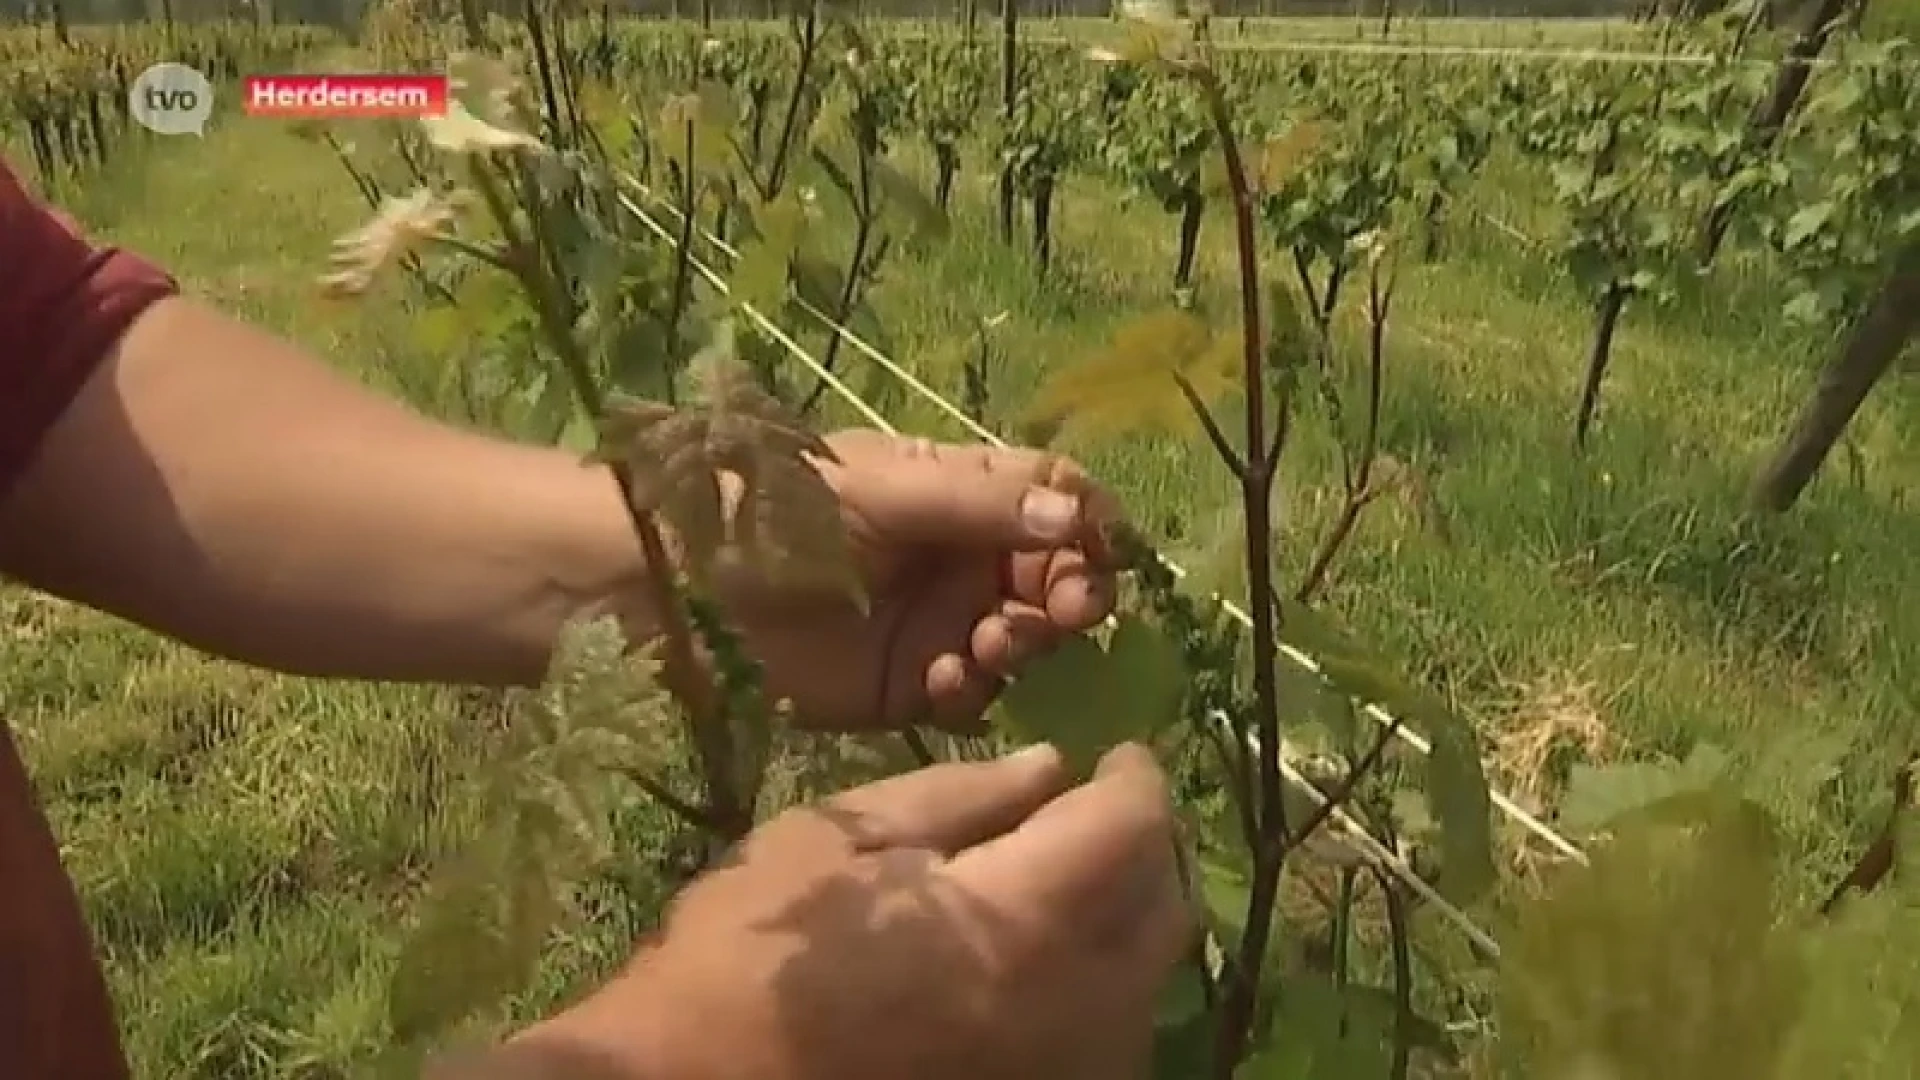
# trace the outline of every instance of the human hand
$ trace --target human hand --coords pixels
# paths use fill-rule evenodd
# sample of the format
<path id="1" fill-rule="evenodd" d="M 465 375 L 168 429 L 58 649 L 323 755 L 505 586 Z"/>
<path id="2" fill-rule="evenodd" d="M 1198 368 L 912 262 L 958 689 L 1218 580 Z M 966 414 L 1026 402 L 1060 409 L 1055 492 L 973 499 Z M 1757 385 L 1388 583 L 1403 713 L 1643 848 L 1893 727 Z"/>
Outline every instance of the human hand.
<path id="1" fill-rule="evenodd" d="M 1103 529 L 1119 519 L 1118 503 L 1069 460 L 1043 451 L 939 444 L 859 428 L 825 438 L 840 460 L 818 465 L 839 498 L 871 604 L 865 616 L 845 597 L 757 590 L 727 600 L 774 693 L 791 698 L 803 726 L 846 730 L 930 723 L 959 732 L 972 732 L 1009 674 L 1065 637 L 1100 624 L 1113 610 L 1116 583 Z"/>
<path id="2" fill-rule="evenodd" d="M 592 998 L 521 1035 L 505 1052 L 529 1064 L 523 1069 L 473 1074 L 633 1080 L 1124 1080 L 1146 1074 L 1156 993 L 1191 941 L 1193 922 L 1175 866 L 1170 805 L 1164 777 L 1144 748 L 1127 745 L 1108 754 L 1089 783 L 1063 793 L 1068 774 L 1059 755 L 1045 747 L 984 764 L 942 764 L 849 791 L 815 808 L 790 810 L 747 837 L 736 862 L 697 881 L 682 894 L 657 942 Z"/>

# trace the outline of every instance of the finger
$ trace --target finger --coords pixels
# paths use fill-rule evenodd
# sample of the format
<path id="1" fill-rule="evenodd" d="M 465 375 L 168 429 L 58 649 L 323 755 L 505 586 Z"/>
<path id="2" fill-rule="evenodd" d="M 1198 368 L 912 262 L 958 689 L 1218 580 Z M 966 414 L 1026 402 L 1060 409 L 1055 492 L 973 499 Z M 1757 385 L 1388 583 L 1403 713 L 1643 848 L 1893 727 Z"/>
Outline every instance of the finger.
<path id="1" fill-rule="evenodd" d="M 1113 574 L 1096 571 L 1083 564 L 1077 573 L 1062 574 L 1053 581 L 1045 595 L 1045 607 L 1050 620 L 1056 626 L 1074 632 L 1084 631 L 1098 625 L 1114 612 L 1117 599 L 1117 582 Z"/>
<path id="2" fill-rule="evenodd" d="M 949 870 L 962 884 L 1006 907 L 1015 918 L 1039 934 L 1083 933 L 1107 940 L 1124 940 L 1149 960 L 1177 954 L 1186 941 L 1188 920 L 1173 859 L 1173 821 L 1166 779 L 1144 748 L 1129 745 L 1109 753 L 1090 782 L 1050 802 L 1014 830 L 956 857 Z"/>
<path id="3" fill-rule="evenodd" d="M 984 733 L 984 712 L 1005 685 L 1003 679 L 985 670 L 969 657 L 953 654 L 937 657 L 926 673 L 925 689 L 930 708 L 927 722 L 954 734 L 970 735 Z"/>
<path id="4" fill-rule="evenodd" d="M 1149 855 L 1139 867 L 1140 914 L 1136 922 L 1143 932 L 1129 938 L 1150 972 L 1161 972 L 1184 958 L 1191 947 L 1198 914 L 1191 908 L 1190 893 L 1178 862 L 1171 796 L 1165 777 L 1150 751 L 1143 744 L 1127 743 L 1106 753 L 1096 767 L 1095 780 L 1133 770 L 1146 770 L 1155 778 L 1168 819 L 1163 842 L 1155 845 L 1158 856 Z"/>
<path id="5" fill-rule="evenodd" d="M 869 851 L 899 847 L 932 849 L 949 855 L 1008 832 L 1053 798 L 1069 783 L 1069 774 L 1058 751 L 1042 743 L 990 762 L 942 763 L 841 793 L 812 811 L 846 828 L 856 850 Z"/>
<path id="6" fill-rule="evenodd" d="M 992 675 L 979 669 L 972 659 L 971 637 L 979 621 L 995 607 L 992 566 L 975 560 L 924 582 L 917 591 L 903 599 L 899 620 L 873 627 L 874 648 L 884 651 L 885 699 L 878 712 L 893 723 L 916 719 L 929 704 L 939 715 L 931 719 L 944 725 L 967 722 L 966 709 L 984 710 L 994 691 Z"/>
<path id="7" fill-rule="evenodd" d="M 842 497 L 880 535 L 906 543 L 938 546 L 1025 550 L 1101 542 L 1102 523 L 1115 515 L 1114 499 L 1090 480 L 1072 461 L 1041 450 L 933 444 L 923 442 L 903 444 L 891 467 L 862 470 L 857 479 L 843 480 Z"/>
<path id="8" fill-rule="evenodd" d="M 1081 552 L 1074 550 L 1057 550 L 1044 553 L 1019 553 L 1012 557 L 1008 580 L 1013 598 L 1044 608 L 1056 626 L 1073 631 L 1085 630 L 1100 623 L 1112 612 L 1116 594 L 1116 576 Z"/>
<path id="9" fill-rule="evenodd" d="M 1018 601 L 1004 601 L 997 612 L 981 620 L 974 628 L 971 645 L 974 662 L 984 671 L 1002 678 L 1010 676 L 1023 664 L 1056 641 L 1061 634 L 1044 610 Z"/>

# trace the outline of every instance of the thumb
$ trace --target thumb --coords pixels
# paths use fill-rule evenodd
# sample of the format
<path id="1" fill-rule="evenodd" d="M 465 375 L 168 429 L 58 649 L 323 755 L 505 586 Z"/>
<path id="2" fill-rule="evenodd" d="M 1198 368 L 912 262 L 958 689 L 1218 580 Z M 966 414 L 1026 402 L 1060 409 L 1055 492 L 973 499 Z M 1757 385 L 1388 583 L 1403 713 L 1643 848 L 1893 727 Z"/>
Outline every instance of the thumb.
<path id="1" fill-rule="evenodd" d="M 1062 935 L 1076 935 L 1081 942 L 1113 947 L 1140 963 L 1137 972 L 1158 981 L 1189 944 L 1193 918 L 1175 860 L 1175 821 L 1165 776 L 1144 747 L 1130 743 L 1108 753 L 1089 782 L 1053 800 L 1013 830 L 959 855 L 949 864 L 952 875 L 979 895 L 992 897 L 1014 914 L 1014 924 L 1029 927 L 1040 947 L 1057 947 Z"/>
<path id="2" fill-rule="evenodd" d="M 838 825 L 861 852 L 900 847 L 930 849 L 949 855 L 1009 832 L 1065 789 L 1071 781 L 1062 756 L 1049 745 L 1039 744 L 989 762 L 951 762 L 934 765 L 843 792 L 813 811 Z"/>
<path id="3" fill-rule="evenodd" d="M 920 442 L 905 445 L 887 461 L 848 472 L 841 486 L 842 499 L 882 536 L 907 543 L 1017 551 L 1066 546 L 1094 537 L 1094 525 L 1108 510 L 1108 499 L 1071 461 L 1043 451 L 982 446 L 955 446 Z"/>

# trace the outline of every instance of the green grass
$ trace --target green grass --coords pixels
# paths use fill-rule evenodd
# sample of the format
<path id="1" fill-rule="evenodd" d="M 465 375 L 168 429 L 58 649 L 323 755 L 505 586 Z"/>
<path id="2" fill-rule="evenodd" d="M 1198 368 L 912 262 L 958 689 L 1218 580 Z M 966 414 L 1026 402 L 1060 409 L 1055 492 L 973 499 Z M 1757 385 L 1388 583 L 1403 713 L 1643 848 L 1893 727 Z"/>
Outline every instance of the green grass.
<path id="1" fill-rule="evenodd" d="M 1801 894 L 1818 893 L 1872 823 L 1865 816 L 1920 717 L 1920 564 L 1911 557 L 1920 471 L 1920 417 L 1910 384 L 1885 387 L 1854 426 L 1859 473 L 1831 468 L 1792 516 L 1763 526 L 1742 522 L 1735 503 L 1744 480 L 1804 391 L 1819 344 L 1781 328 L 1763 282 L 1737 282 L 1714 301 L 1628 315 L 1595 446 L 1583 460 L 1566 449 L 1588 318 L 1565 282 L 1467 221 L 1452 260 L 1405 273 L 1392 327 L 1385 449 L 1425 470 L 1449 525 L 1443 537 L 1397 505 L 1369 516 L 1336 579 L 1330 602 L 1402 667 L 1447 691 L 1495 743 L 1519 731 L 1602 729 L 1614 739 L 1606 753 L 1680 752 L 1704 738 L 1729 750 L 1752 788 L 1787 824 Z M 486 751 L 485 704 L 455 692 L 281 679 L 205 658 L 104 618 L 11 591 L 0 593 L 10 666 L 0 681 L 0 712 L 13 720 L 105 953 L 141 1076 L 325 1076 L 351 1073 L 379 1032 L 378 991 L 419 873 L 461 836 L 476 810 L 454 782 Z M 174 267 L 187 289 L 292 337 L 379 387 L 421 386 L 420 369 L 459 359 L 421 353 L 397 287 L 350 310 L 317 301 L 309 285 L 332 237 L 360 222 L 366 210 L 328 153 L 267 122 L 231 120 L 205 140 L 161 143 L 95 182 L 71 207 L 105 235 Z M 992 398 L 1003 417 L 1016 414 L 1048 365 L 1096 347 L 1124 320 L 1167 302 L 1174 223 L 1148 207 L 1121 209 L 1103 185 L 1074 181 L 1059 207 L 1058 270 L 1048 281 L 992 239 L 987 177 L 965 173 L 952 244 L 890 266 L 880 299 L 895 356 L 926 364 L 978 317 L 1008 311 Z M 1144 525 L 1182 550 L 1206 548 L 1231 486 L 1196 448 L 1157 438 L 1075 448 L 1119 491 Z M 540 1001 L 617 958 L 661 902 L 660 878 L 644 872 L 591 890 L 592 932 L 561 944 Z M 1337 492 L 1327 441 L 1309 429 L 1285 467 L 1285 564 L 1294 577 Z M 1222 218 L 1212 217 L 1203 238 L 1201 307 L 1231 317 L 1231 255 Z M 1534 231 L 1553 227 L 1526 191 L 1504 186 L 1474 196 Z M 638 865 L 664 857 L 661 820 L 637 811 Z M 927 407 L 893 401 L 904 428 L 958 435 Z M 957 397 L 958 372 L 933 369 L 925 377 Z"/>

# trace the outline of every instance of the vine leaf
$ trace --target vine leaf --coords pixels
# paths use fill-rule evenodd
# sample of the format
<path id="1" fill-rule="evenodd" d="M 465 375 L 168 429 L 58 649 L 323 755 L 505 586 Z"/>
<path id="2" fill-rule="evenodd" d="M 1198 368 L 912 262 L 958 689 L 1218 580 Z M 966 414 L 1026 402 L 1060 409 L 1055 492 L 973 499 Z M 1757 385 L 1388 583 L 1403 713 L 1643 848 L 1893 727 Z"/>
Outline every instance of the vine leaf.
<path id="1" fill-rule="evenodd" d="M 365 292 L 379 272 L 425 247 L 438 238 L 447 235 L 472 198 L 464 190 L 445 195 L 423 187 L 406 196 L 385 198 L 371 221 L 336 240 L 330 258 L 331 272 L 320 280 L 324 293 L 334 297 L 356 297 Z"/>
<path id="2" fill-rule="evenodd" d="M 846 274 L 841 268 L 817 253 L 803 247 L 795 252 L 793 264 L 793 288 L 798 298 L 820 311 L 833 311 L 845 289 Z"/>
<path id="3" fill-rule="evenodd" d="M 1194 517 L 1199 526 L 1190 531 L 1195 540 L 1177 550 L 1179 561 L 1188 567 L 1187 586 L 1200 595 L 1239 596 L 1246 594 L 1247 560 L 1240 522 L 1244 510 L 1237 498 L 1233 501 L 1206 512 L 1196 512 Z"/>
<path id="4" fill-rule="evenodd" d="M 388 993 L 388 1019 L 395 1038 L 404 1043 L 435 1036 L 520 989 L 532 978 L 547 934 L 560 912 L 548 867 L 519 840 L 518 821 L 510 814 L 497 820 L 428 891 L 423 920 L 404 945 Z"/>
<path id="5" fill-rule="evenodd" d="M 667 160 L 682 171 L 712 183 L 733 171 L 735 162 L 732 152 L 731 132 L 738 119 L 738 109 L 728 88 L 713 80 L 703 80 L 694 92 L 678 94 L 667 99 L 660 109 L 655 136 Z"/>
<path id="6" fill-rule="evenodd" d="M 1430 728 L 1431 749 L 1426 768 L 1426 792 L 1430 809 L 1438 827 L 1442 864 L 1439 889 L 1446 898 L 1457 905 L 1471 904 L 1494 886 L 1497 875 L 1494 859 L 1490 794 L 1473 730 L 1462 720 L 1449 714 L 1445 721 Z"/>
<path id="7" fill-rule="evenodd" d="M 1324 142 L 1324 128 L 1317 120 L 1305 119 L 1294 123 L 1285 132 L 1270 139 L 1261 147 L 1257 168 L 1257 186 L 1261 192 L 1277 192 L 1307 168 Z"/>
<path id="8" fill-rule="evenodd" d="M 548 677 L 540 688 L 514 695 L 515 721 L 512 734 L 519 757 L 547 754 L 546 766 L 557 773 L 579 776 L 582 770 L 629 770 L 653 760 L 664 747 L 655 745 L 664 726 L 655 721 L 670 712 L 671 699 L 659 682 L 658 641 L 631 646 L 616 617 L 606 616 L 569 623 L 559 637 Z"/>
<path id="9" fill-rule="evenodd" d="M 1016 729 L 1035 740 L 1051 742 L 1078 771 L 1089 772 L 1103 752 L 1123 742 L 1148 738 L 1175 721 L 1187 681 L 1178 645 L 1153 624 L 1134 616 L 1121 616 L 1106 648 L 1083 634 L 1070 637 L 1046 657 L 1031 664 L 1007 689 L 1000 699 L 1006 716 Z"/>
<path id="10" fill-rule="evenodd" d="M 452 400 L 464 381 L 484 378 L 490 355 L 510 351 L 522 325 L 531 319 L 524 294 L 511 276 L 484 268 L 466 272 L 452 289 L 454 302 L 427 306 L 408 324 L 408 339 L 413 348 L 440 361 L 435 365 L 439 400 Z M 484 343 L 478 350 L 474 343 Z"/>
<path id="11" fill-rule="evenodd" d="M 1199 908 L 1203 913 L 1208 930 L 1222 942 L 1237 943 L 1243 930 L 1251 886 L 1249 875 L 1250 866 L 1233 865 L 1229 860 L 1246 862 L 1249 857 L 1239 848 L 1221 854 L 1203 853 L 1194 862 L 1196 880 L 1194 884 Z"/>
<path id="12" fill-rule="evenodd" d="M 407 938 L 387 993 L 388 1019 L 402 1045 L 431 1040 L 524 989 L 533 979 L 544 943 L 564 911 L 563 898 L 573 881 L 613 856 L 612 810 L 623 775 L 664 759 L 668 748 L 658 742 L 669 700 L 659 683 L 655 643 L 630 652 L 616 617 L 573 621 L 562 628 L 542 687 L 513 694 L 514 719 L 503 750 L 490 765 L 485 805 L 496 808 L 477 837 L 429 884 L 420 923 Z"/>
<path id="13" fill-rule="evenodd" d="M 1774 872 L 1777 838 L 1764 812 L 1750 802 L 1714 791 L 1675 796 L 1630 815 L 1609 842 L 1597 847 L 1588 866 L 1563 868 L 1542 899 L 1524 908 L 1504 945 L 1499 988 L 1501 1048 L 1528 1076 L 1774 1076 L 1802 1004 L 1798 931 L 1777 919 Z"/>
<path id="14" fill-rule="evenodd" d="M 632 104 L 618 88 L 598 83 L 582 83 L 576 89 L 578 105 L 588 127 L 599 135 L 609 161 L 628 161 L 636 151 L 638 133 L 632 119 Z"/>
<path id="15" fill-rule="evenodd" d="M 1038 389 L 1025 422 L 1030 425 L 1059 424 L 1061 438 L 1137 435 L 1143 429 L 1189 435 L 1197 431 L 1198 421 L 1175 380 L 1184 378 L 1201 402 L 1210 405 L 1238 388 L 1237 336 L 1216 334 L 1194 314 L 1171 308 L 1148 314 L 1120 328 L 1106 348 L 1052 373 Z"/>
<path id="16" fill-rule="evenodd" d="M 1570 831 L 1589 832 L 1604 829 L 1622 815 L 1679 794 L 1702 790 L 1716 784 L 1726 775 L 1727 759 L 1723 751 L 1703 742 L 1682 762 L 1663 761 L 1619 763 L 1605 766 L 1573 765 L 1557 817 L 1559 824 Z"/>
<path id="17" fill-rule="evenodd" d="M 1358 721 L 1349 696 L 1329 682 L 1322 673 L 1306 666 L 1289 654 L 1279 653 L 1274 657 L 1273 665 L 1281 706 L 1281 720 L 1287 731 L 1289 744 L 1309 754 L 1330 759 L 1363 753 Z"/>
<path id="18" fill-rule="evenodd" d="M 1329 975 L 1301 971 L 1288 973 L 1265 1044 L 1255 1050 L 1239 1075 L 1252 1080 L 1322 1080 L 1326 1078 L 1378 1078 L 1390 1075 L 1398 1007 L 1393 990 L 1356 983 L 1337 985 Z M 1452 1046 L 1443 1028 L 1417 1015 L 1408 1034 L 1409 1045 L 1452 1057 Z"/>
<path id="19" fill-rule="evenodd" d="M 871 176 L 885 196 L 889 205 L 899 210 L 910 224 L 914 238 L 938 240 L 945 237 L 949 229 L 949 217 L 929 195 L 896 166 L 883 159 L 872 159 L 868 164 Z"/>
<path id="20" fill-rule="evenodd" d="M 442 115 L 423 117 L 420 121 L 429 142 L 437 149 L 456 154 L 490 153 L 517 150 L 540 151 L 546 148 L 539 140 L 528 134 L 492 125 L 472 113 L 457 98 L 447 102 L 447 111 Z"/>
<path id="21" fill-rule="evenodd" d="M 733 359 L 731 330 L 723 330 L 716 342 L 692 360 L 696 404 L 680 410 L 657 402 L 631 401 L 615 405 L 602 425 L 599 460 L 624 463 L 629 473 L 631 502 L 638 511 L 660 514 L 681 540 L 684 569 L 695 581 L 711 581 L 716 570 L 745 573 L 754 584 L 771 584 L 794 590 L 826 590 L 844 593 L 864 610 L 866 601 L 837 497 L 810 458 L 837 462 L 833 449 L 794 419 Z"/>
<path id="22" fill-rule="evenodd" d="M 443 151 L 458 154 L 485 154 L 522 149 L 537 152 L 546 149 L 542 143 L 526 132 L 530 119 L 518 98 L 521 84 L 511 68 L 499 59 L 474 52 L 460 52 L 452 57 L 447 68 L 451 93 L 445 114 L 421 118 L 421 129 L 430 144 Z"/>
<path id="23" fill-rule="evenodd" d="M 1441 892 L 1451 902 L 1464 906 L 1482 897 L 1496 881 L 1491 798 L 1473 728 L 1433 692 L 1410 684 L 1389 672 L 1327 616 L 1293 600 L 1282 598 L 1282 640 L 1314 657 L 1328 685 L 1357 702 L 1376 705 L 1427 736 L 1433 746 L 1426 762 L 1424 792 L 1428 811 L 1439 834 L 1439 851 L 1442 861 Z"/>
<path id="24" fill-rule="evenodd" d="M 1382 670 L 1375 655 L 1331 615 L 1285 594 L 1277 593 L 1273 600 L 1280 614 L 1279 636 L 1283 643 L 1316 660 L 1327 680 L 1359 700 L 1393 708 L 1412 701 L 1416 707 L 1428 707 L 1430 695 L 1420 695 L 1392 673 Z"/>
<path id="25" fill-rule="evenodd" d="M 835 183 L 846 184 L 846 171 L 838 166 L 841 158 L 858 158 L 859 151 L 854 138 L 857 97 L 843 87 L 829 91 L 815 113 L 807 129 L 805 144 L 811 150 L 824 152 L 829 160 L 825 163 L 816 158 L 815 164 L 831 164 L 838 173 Z M 842 189 L 852 198 L 851 184 Z"/>
<path id="26" fill-rule="evenodd" d="M 1185 1080 L 1196 1075 L 1209 1075 L 1212 1070 L 1199 1067 L 1211 1059 L 1212 1042 L 1218 1020 L 1210 1008 L 1209 982 L 1214 976 L 1202 971 L 1202 965 L 1184 963 L 1177 967 L 1156 998 L 1150 1075 L 1156 1080 Z M 1189 889 L 1195 884 L 1188 878 Z"/>
<path id="27" fill-rule="evenodd" d="M 1920 1012 L 1920 939 L 1920 904 L 1894 890 L 1885 889 L 1852 898 L 1828 918 L 1813 924 L 1808 935 L 1808 987 L 1804 994 L 1805 1006 L 1778 1077 L 1901 1078 L 1913 1075 L 1913 1063 L 1920 1060 L 1920 1026 L 1912 1021 Z"/>
<path id="28" fill-rule="evenodd" d="M 1156 1002 L 1155 1027 L 1171 1027 L 1180 1025 L 1204 1013 L 1206 1006 L 1206 990 L 1200 973 L 1190 965 L 1181 965 L 1164 984 Z"/>
<path id="29" fill-rule="evenodd" d="M 1263 360 L 1271 378 L 1280 386 L 1289 388 L 1298 382 L 1302 371 L 1318 352 L 1317 339 L 1303 314 L 1295 288 L 1281 281 L 1275 281 L 1267 287 L 1267 324 L 1263 352 Z"/>
<path id="30" fill-rule="evenodd" d="M 1154 1032 L 1150 1075 L 1156 1080 L 1189 1080 L 1193 1077 L 1211 1075 L 1214 1031 L 1217 1020 L 1212 1012 L 1199 1012 L 1178 1021 L 1165 1021 L 1156 1025 Z"/>
<path id="31" fill-rule="evenodd" d="M 729 282 L 729 295 L 736 305 L 752 307 L 762 311 L 774 311 L 786 296 L 791 266 L 808 232 L 804 208 L 797 195 L 783 194 L 771 202 L 763 203 L 754 209 L 749 219 L 758 236 L 743 246 Z"/>

